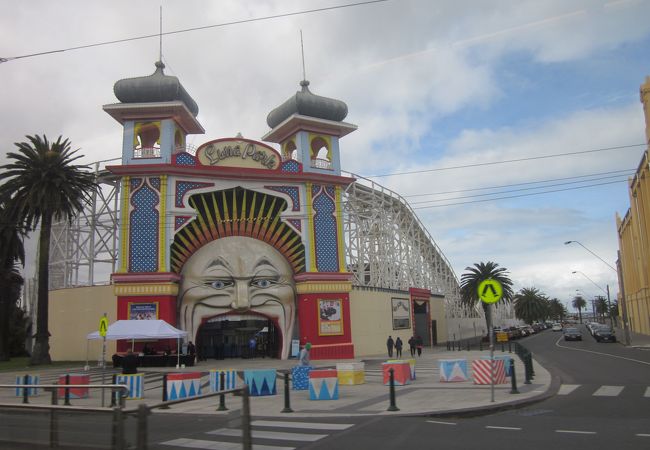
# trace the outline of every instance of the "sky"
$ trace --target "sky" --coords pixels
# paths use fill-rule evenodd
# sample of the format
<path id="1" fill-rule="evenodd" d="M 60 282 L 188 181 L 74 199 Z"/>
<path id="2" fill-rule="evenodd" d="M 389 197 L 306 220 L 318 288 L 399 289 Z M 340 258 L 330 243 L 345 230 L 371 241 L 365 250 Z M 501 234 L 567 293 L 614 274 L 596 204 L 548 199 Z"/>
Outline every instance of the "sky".
<path id="1" fill-rule="evenodd" d="M 238 135 L 259 140 L 269 130 L 265 116 L 297 91 L 303 72 L 300 32 L 303 40 L 305 73 L 313 93 L 342 100 L 349 106 L 346 121 L 359 127 L 340 141 L 343 170 L 369 178 L 401 195 L 410 203 L 459 278 L 468 266 L 491 260 L 508 269 L 516 290 L 533 287 L 567 304 L 578 294 L 590 299 L 610 288 L 612 301 L 618 292 L 615 264 L 618 247 L 615 214 L 624 215 L 629 207 L 627 178 L 635 172 L 645 148 L 645 122 L 638 89 L 650 72 L 650 1 L 637 0 L 483 0 L 392 0 L 359 4 L 350 0 L 240 0 L 130 1 L 92 2 L 77 0 L 15 2 L 0 0 L 0 57 L 1 114 L 0 127 L 0 164 L 26 135 L 67 136 L 88 163 L 121 156 L 121 128 L 101 107 L 116 102 L 112 86 L 120 79 L 151 74 L 160 52 L 160 15 L 162 11 L 162 57 L 167 75 L 175 75 L 199 105 L 198 119 L 207 133 L 190 137 L 189 142 L 197 146 L 209 140 Z"/>

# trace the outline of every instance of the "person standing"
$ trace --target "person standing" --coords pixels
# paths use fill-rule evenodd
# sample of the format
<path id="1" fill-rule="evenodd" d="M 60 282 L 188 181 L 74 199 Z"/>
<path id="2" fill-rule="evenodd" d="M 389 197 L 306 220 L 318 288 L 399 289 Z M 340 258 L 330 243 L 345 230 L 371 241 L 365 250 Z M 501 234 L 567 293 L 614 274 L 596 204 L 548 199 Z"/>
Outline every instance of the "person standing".
<path id="1" fill-rule="evenodd" d="M 392 337 L 392 336 L 389 335 L 386 344 L 389 358 L 392 358 L 393 356 L 394 341 Z"/>
<path id="2" fill-rule="evenodd" d="M 299 357 L 299 361 L 301 366 L 309 366 L 310 364 L 310 350 L 312 346 L 311 343 L 306 343 L 302 350 L 300 352 Z"/>
<path id="3" fill-rule="evenodd" d="M 395 342 L 396 358 L 400 359 L 402 356 L 402 351 L 403 343 L 400 337 L 397 337 Z"/>
<path id="4" fill-rule="evenodd" d="M 196 351 L 196 347 L 190 340 L 187 345 L 187 353 L 190 357 L 191 365 L 193 366 L 195 362 Z"/>
<path id="5" fill-rule="evenodd" d="M 423 345 L 423 340 L 421 336 L 419 334 L 416 339 L 416 346 L 418 357 L 422 357 L 421 356 Z"/>
<path id="6" fill-rule="evenodd" d="M 130 350 L 129 350 L 122 360 L 122 374 L 137 374 L 138 359 L 136 355 Z"/>
<path id="7" fill-rule="evenodd" d="M 409 340 L 408 341 L 408 345 L 409 343 L 411 357 L 414 357 L 416 353 L 416 340 L 415 336 L 411 336 Z"/>

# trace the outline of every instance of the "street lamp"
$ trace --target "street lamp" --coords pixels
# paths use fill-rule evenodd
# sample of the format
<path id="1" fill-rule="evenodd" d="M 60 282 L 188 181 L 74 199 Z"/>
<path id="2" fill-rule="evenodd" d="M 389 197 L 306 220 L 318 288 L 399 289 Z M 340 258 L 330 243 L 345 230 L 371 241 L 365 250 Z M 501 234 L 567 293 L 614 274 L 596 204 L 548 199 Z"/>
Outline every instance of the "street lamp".
<path id="1" fill-rule="evenodd" d="M 594 256 L 596 257 L 609 267 L 616 272 L 618 270 L 608 263 L 602 258 L 579 242 L 580 241 L 571 240 L 569 241 L 565 241 L 564 244 L 567 245 L 572 244 L 570 243 L 575 243 L 581 246 L 590 253 Z"/>

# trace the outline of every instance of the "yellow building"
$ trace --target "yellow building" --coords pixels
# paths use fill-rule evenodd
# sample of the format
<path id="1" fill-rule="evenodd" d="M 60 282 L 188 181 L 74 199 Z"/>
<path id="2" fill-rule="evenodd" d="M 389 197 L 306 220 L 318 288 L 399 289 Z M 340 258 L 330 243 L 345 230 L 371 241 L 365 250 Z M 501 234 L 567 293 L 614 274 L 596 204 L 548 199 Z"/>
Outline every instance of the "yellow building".
<path id="1" fill-rule="evenodd" d="M 628 318 L 630 330 L 635 333 L 650 335 L 650 274 L 649 270 L 650 244 L 648 231 L 650 226 L 650 146 L 644 153 L 634 177 L 630 179 L 629 187 L 630 207 L 623 218 L 616 216 L 619 242 L 619 285 L 623 294 L 619 294 L 619 313 Z M 646 125 L 646 144 L 650 144 L 650 77 L 646 77 L 645 83 L 641 87 L 640 91 L 641 101 L 643 105 Z"/>

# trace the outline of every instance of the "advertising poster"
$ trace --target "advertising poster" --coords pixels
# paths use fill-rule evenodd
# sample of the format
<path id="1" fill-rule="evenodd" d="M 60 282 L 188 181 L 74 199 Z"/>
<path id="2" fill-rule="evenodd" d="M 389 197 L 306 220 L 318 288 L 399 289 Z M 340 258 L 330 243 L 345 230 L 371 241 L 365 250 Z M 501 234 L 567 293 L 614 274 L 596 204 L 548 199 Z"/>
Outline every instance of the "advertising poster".
<path id="1" fill-rule="evenodd" d="M 158 314 L 157 303 L 129 303 L 129 320 L 154 320 L 158 319 Z"/>
<path id="2" fill-rule="evenodd" d="M 341 306 L 342 308 L 342 302 L 340 299 L 336 300 L 329 300 L 319 299 L 319 335 L 339 335 L 343 334 L 342 313 Z"/>
<path id="3" fill-rule="evenodd" d="M 408 299 L 392 298 L 392 308 L 393 330 L 406 329 L 410 328 L 410 303 Z"/>

